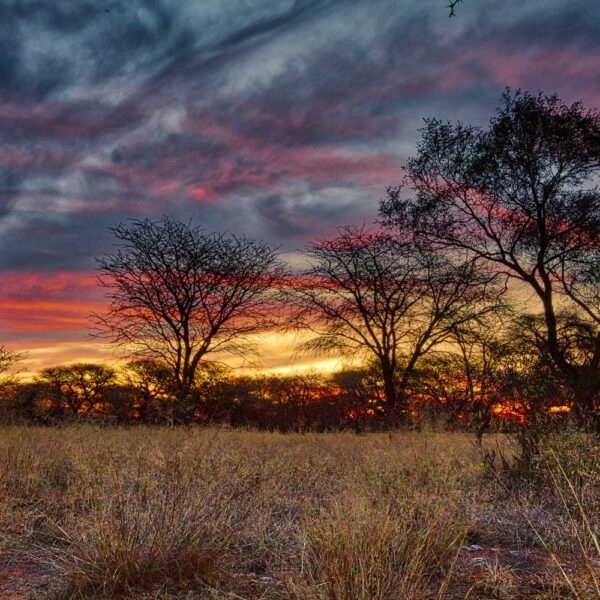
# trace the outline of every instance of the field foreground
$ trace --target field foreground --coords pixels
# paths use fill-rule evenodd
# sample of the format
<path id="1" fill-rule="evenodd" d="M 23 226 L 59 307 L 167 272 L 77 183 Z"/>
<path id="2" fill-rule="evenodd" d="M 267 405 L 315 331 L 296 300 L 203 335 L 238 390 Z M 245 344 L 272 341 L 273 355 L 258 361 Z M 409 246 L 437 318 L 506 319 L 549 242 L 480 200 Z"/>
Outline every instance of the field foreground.
<path id="1" fill-rule="evenodd" d="M 104 429 L 83 425 L 59 428 L 7 427 L 0 429 L 0 599 L 53 598 L 255 599 L 392 600 L 476 598 L 518 599 L 600 598 L 600 481 L 596 441 L 586 438 L 554 439 L 531 476 L 500 468 L 500 454 L 510 459 L 511 449 L 505 437 L 487 440 L 486 459 L 466 434 L 430 433 L 286 435 L 207 429 Z"/>

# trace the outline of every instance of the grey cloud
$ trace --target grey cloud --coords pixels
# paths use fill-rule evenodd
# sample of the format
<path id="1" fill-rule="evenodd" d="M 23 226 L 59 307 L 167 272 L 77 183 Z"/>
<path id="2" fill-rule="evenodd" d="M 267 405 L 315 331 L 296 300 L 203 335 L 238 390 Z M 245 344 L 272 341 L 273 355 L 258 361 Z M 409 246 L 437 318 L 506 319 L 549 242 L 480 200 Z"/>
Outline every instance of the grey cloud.
<path id="1" fill-rule="evenodd" d="M 270 195 L 258 199 L 256 202 L 256 208 L 259 215 L 268 221 L 275 230 L 280 231 L 286 230 L 291 235 L 306 234 L 310 229 L 302 220 L 299 215 L 294 213 L 294 206 L 287 200 L 279 196 L 274 195 Z"/>
<path id="2" fill-rule="evenodd" d="M 450 20 L 441 0 L 113 0 L 4 0 L 0 6 L 0 221 L 3 268 L 90 268 L 92 256 L 108 244 L 107 224 L 127 217 L 170 213 L 197 218 L 213 229 L 231 229 L 294 244 L 335 229 L 335 225 L 372 218 L 382 189 L 401 176 L 394 168 L 412 151 L 421 117 L 434 115 L 482 122 L 487 118 L 505 83 L 497 72 L 502 58 L 484 53 L 512 49 L 514 58 L 530 50 L 576 49 L 592 57 L 599 53 L 600 15 L 587 0 L 466 1 L 456 19 Z M 578 74 L 578 89 L 567 72 L 531 74 L 531 84 L 561 93 L 583 93 L 597 85 L 597 73 Z"/>

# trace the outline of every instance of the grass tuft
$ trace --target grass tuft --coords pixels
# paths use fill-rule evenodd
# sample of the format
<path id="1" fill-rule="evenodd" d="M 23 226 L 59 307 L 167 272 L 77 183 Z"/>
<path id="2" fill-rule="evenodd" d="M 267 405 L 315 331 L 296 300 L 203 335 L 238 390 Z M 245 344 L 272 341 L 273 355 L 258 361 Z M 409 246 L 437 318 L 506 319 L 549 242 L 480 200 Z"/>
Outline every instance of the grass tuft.
<path id="1" fill-rule="evenodd" d="M 301 573 L 302 580 L 293 587 L 296 598 L 342 600 L 411 600 L 426 597 L 447 575 L 466 536 L 467 528 L 454 513 L 448 513 L 445 507 L 431 503 L 376 507 L 368 506 L 359 500 L 342 505 L 338 505 L 328 514 L 322 515 L 308 524 L 306 531 L 306 546 Z"/>

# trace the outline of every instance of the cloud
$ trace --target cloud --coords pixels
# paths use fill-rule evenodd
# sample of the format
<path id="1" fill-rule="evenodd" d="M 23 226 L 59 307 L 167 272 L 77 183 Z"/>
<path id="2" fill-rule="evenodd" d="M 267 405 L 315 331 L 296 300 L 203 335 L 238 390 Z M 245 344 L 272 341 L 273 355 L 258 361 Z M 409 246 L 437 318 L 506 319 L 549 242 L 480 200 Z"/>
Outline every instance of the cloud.
<path id="1" fill-rule="evenodd" d="M 85 338 L 88 315 L 92 312 L 103 307 L 102 297 L 97 288 L 93 274 L 63 271 L 59 271 L 41 274 L 21 270 L 17 272 L 4 272 L 5 280 L 0 293 L 0 331 L 5 335 L 20 335 L 20 341 L 33 339 L 42 340 L 54 339 L 57 334 L 61 337 L 70 336 Z"/>
<path id="2" fill-rule="evenodd" d="M 582 99 L 589 105 L 599 104 L 600 14 L 589 0 L 475 0 L 464 3 L 457 18 L 450 20 L 441 0 L 177 0 L 53 0 L 6 0 L 0 4 L 0 269 L 12 280 L 12 302 L 28 301 L 30 274 L 56 279 L 56 272 L 91 274 L 95 257 L 111 247 L 108 225 L 128 218 L 172 213 L 183 218 L 193 217 L 210 229 L 224 229 L 264 238 L 294 251 L 311 237 L 331 234 L 337 225 L 372 219 L 385 186 L 399 182 L 402 164 L 413 151 L 422 117 L 433 116 L 485 124 L 505 85 L 556 92 L 568 100 Z M 85 319 L 56 314 L 56 328 L 45 317 L 32 328 L 49 327 L 58 341 L 62 328 L 72 336 Z M 26 314 L 12 305 L 9 343 L 28 328 Z M 57 304 L 80 305 L 85 316 L 89 289 L 76 287 Z M 48 290 L 39 289 L 35 302 L 41 302 Z"/>

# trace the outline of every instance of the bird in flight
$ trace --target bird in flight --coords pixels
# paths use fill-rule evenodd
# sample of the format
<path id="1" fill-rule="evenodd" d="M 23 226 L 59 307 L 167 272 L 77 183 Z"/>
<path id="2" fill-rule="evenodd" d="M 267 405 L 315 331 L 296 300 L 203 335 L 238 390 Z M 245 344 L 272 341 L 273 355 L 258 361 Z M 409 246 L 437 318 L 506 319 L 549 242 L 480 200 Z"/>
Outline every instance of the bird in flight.
<path id="1" fill-rule="evenodd" d="M 449 8 L 450 12 L 449 17 L 457 16 L 456 15 L 456 8 L 458 4 L 462 3 L 463 0 L 450 0 L 448 6 L 447 4 L 447 8 Z"/>

